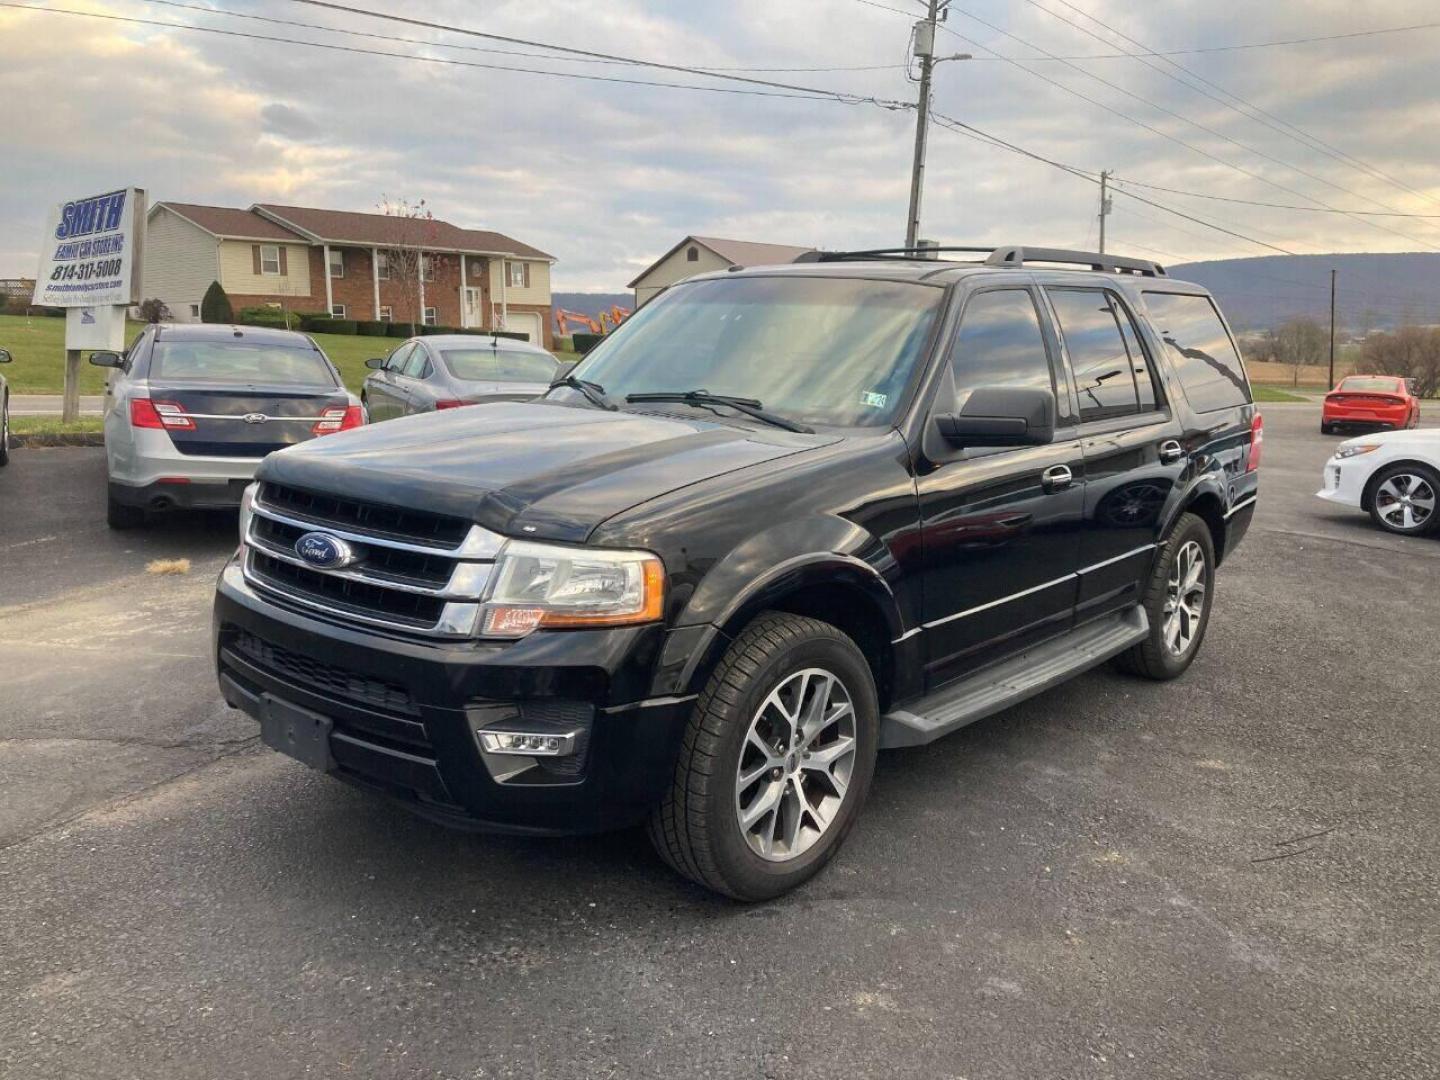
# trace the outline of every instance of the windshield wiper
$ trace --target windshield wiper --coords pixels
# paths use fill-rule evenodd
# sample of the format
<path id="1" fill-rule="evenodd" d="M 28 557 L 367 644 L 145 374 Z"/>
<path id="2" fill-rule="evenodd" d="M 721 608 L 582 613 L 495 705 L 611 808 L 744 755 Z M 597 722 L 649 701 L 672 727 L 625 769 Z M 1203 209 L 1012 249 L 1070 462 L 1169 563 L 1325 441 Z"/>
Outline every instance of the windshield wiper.
<path id="1" fill-rule="evenodd" d="M 814 429 L 764 409 L 761 401 L 750 398 L 712 394 L 704 389 L 687 391 L 630 393 L 626 398 L 627 403 L 662 402 L 673 402 L 689 404 L 699 407 L 708 407 L 718 405 L 730 407 L 748 416 L 787 430 L 803 433 L 813 433 Z"/>
<path id="2" fill-rule="evenodd" d="M 614 412 L 618 407 L 606 398 L 603 386 L 592 381 L 579 378 L 568 373 L 550 384 L 550 390 L 562 386 L 578 390 L 594 406 Z"/>

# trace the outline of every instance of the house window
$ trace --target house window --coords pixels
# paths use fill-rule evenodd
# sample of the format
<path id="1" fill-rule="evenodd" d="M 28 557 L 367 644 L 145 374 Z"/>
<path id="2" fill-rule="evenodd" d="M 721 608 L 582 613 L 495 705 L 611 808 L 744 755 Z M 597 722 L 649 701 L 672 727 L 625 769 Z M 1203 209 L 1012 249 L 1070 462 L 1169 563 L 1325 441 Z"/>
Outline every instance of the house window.
<path id="1" fill-rule="evenodd" d="M 280 275 L 280 249 L 278 245 L 260 245 L 260 267 L 262 275 Z"/>
<path id="2" fill-rule="evenodd" d="M 423 324 L 431 326 L 437 325 L 437 312 L 435 307 L 425 307 L 423 311 Z"/>
<path id="3" fill-rule="evenodd" d="M 342 278 L 345 276 L 344 257 L 343 249 L 337 249 L 331 248 L 328 256 L 329 264 L 329 276 L 332 278 Z"/>
<path id="4" fill-rule="evenodd" d="M 393 314 L 392 307 L 388 305 L 382 305 L 379 310 L 379 320 L 385 322 L 393 321 Z"/>
<path id="5" fill-rule="evenodd" d="M 435 279 L 435 270 L 434 259 L 429 255 L 421 255 L 421 263 L 422 277 L 425 282 L 433 282 Z"/>
<path id="6" fill-rule="evenodd" d="M 346 319 L 346 306 L 343 304 L 332 304 L 330 311 L 332 316 L 339 319 Z"/>
<path id="7" fill-rule="evenodd" d="M 197 304 L 190 304 L 190 314 L 193 319 L 199 319 L 201 316 L 201 305 Z"/>
<path id="8" fill-rule="evenodd" d="M 376 251 L 376 273 L 378 280 L 389 280 L 390 276 L 389 263 L 389 255 L 387 251 Z"/>
<path id="9" fill-rule="evenodd" d="M 686 258 L 688 262 L 694 262 L 698 261 L 698 249 L 692 246 L 687 249 Z"/>
<path id="10" fill-rule="evenodd" d="M 524 288 L 526 280 L 526 269 L 525 264 L 516 262 L 507 263 L 508 283 L 510 287 Z"/>

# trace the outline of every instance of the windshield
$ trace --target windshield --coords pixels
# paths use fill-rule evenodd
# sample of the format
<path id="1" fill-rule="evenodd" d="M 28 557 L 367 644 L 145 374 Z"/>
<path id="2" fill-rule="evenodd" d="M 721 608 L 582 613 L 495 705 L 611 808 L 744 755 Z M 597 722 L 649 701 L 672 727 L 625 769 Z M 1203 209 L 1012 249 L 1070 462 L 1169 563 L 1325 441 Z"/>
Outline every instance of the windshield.
<path id="1" fill-rule="evenodd" d="M 1339 390 L 1354 392 L 1376 392 L 1395 393 L 1400 391 L 1401 387 L 1398 379 L 1373 377 L 1350 377 L 1342 380 Z"/>
<path id="2" fill-rule="evenodd" d="M 549 383 L 558 371 L 558 361 L 550 355 L 513 349 L 486 348 L 448 349 L 441 351 L 442 358 L 453 376 L 462 380 L 499 382 Z"/>
<path id="3" fill-rule="evenodd" d="M 644 306 L 578 366 L 576 375 L 604 387 L 607 397 L 617 402 L 634 393 L 698 390 L 759 400 L 768 411 L 798 422 L 843 426 L 871 426 L 889 423 L 904 394 L 944 296 L 943 289 L 917 284 L 856 279 L 759 276 L 706 280 L 672 288 Z"/>
<path id="4" fill-rule="evenodd" d="M 163 341 L 156 344 L 152 353 L 149 375 L 150 379 L 200 381 L 219 383 L 304 385 L 334 387 L 336 382 L 325 359 L 313 348 L 217 341 Z"/>

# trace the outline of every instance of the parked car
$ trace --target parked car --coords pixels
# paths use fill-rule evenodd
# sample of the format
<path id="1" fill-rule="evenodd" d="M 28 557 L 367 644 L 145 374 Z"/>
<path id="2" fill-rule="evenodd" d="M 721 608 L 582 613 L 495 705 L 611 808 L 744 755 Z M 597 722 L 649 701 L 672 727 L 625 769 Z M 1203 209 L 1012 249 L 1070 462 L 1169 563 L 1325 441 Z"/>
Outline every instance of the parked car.
<path id="1" fill-rule="evenodd" d="M 1420 402 L 1413 392 L 1413 381 L 1398 377 L 1374 375 L 1351 375 L 1342 379 L 1332 391 L 1325 396 L 1322 408 L 1321 428 L 1322 434 L 1330 434 L 1342 428 L 1356 426 L 1399 429 L 1418 427 Z"/>
<path id="2" fill-rule="evenodd" d="M 1423 429 L 1410 431 L 1384 432 L 1347 440 L 1340 445 L 1324 467 L 1318 498 L 1367 511 L 1378 526 L 1390 532 L 1408 535 L 1428 534 L 1440 527 L 1440 516 L 1436 515 L 1437 494 L 1440 490 L 1440 429 Z"/>
<path id="3" fill-rule="evenodd" d="M 301 333 L 265 328 L 193 324 L 153 324 L 140 333 L 126 353 L 93 352 L 90 363 L 113 370 L 106 389 L 104 431 L 108 476 L 107 522 L 119 530 L 142 525 L 150 514 L 174 508 L 236 507 L 262 458 L 272 451 L 362 424 L 359 401 L 345 389 L 337 370 L 311 338 Z"/>
<path id="4" fill-rule="evenodd" d="M 538 400 L 403 419 L 270 455 L 242 510 L 242 546 L 217 583 L 215 657 L 224 700 L 254 716 L 268 745 L 442 823 L 528 834 L 593 832 L 645 821 L 659 854 L 678 872 L 733 898 L 772 898 L 812 876 L 834 855 L 863 804 L 879 749 L 922 745 L 1109 660 L 1148 679 L 1175 679 L 1196 659 L 1214 606 L 1217 569 L 1246 534 L 1256 505 L 1263 428 L 1234 339 L 1205 288 L 1171 279 L 1154 263 L 1095 253 L 1006 248 L 972 263 L 871 253 L 699 276 L 654 297 Z"/>
<path id="5" fill-rule="evenodd" d="M 3 374 L 0 374 L 0 467 L 7 465 L 9 460 L 9 437 L 10 397 L 8 384 Z M 6 350 L 0 347 L 0 364 L 7 364 L 12 362 L 11 354 Z"/>
<path id="6" fill-rule="evenodd" d="M 563 366 L 549 351 L 515 339 L 454 334 L 411 338 L 400 345 L 387 357 L 367 360 L 367 366 L 375 370 L 365 378 L 361 397 L 369 420 L 373 422 L 421 412 L 431 412 L 478 403 L 527 400 L 545 393 Z"/>

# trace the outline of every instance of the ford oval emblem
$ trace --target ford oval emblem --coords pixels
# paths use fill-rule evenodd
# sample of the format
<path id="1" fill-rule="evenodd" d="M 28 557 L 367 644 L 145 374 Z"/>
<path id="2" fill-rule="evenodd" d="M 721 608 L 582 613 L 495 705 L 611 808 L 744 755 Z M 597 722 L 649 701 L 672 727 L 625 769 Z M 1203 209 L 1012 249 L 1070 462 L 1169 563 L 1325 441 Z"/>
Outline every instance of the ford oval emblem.
<path id="1" fill-rule="evenodd" d="M 267 422 L 269 418 L 266 414 L 257 412 L 252 412 L 243 415 L 242 420 L 248 424 L 263 424 Z"/>
<path id="2" fill-rule="evenodd" d="M 358 557 L 352 546 L 342 539 L 324 532 L 310 532 L 301 536 L 295 543 L 295 550 L 298 556 L 308 564 L 320 569 L 339 569 L 354 563 Z"/>

